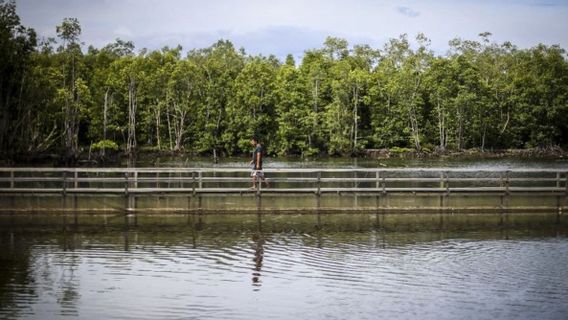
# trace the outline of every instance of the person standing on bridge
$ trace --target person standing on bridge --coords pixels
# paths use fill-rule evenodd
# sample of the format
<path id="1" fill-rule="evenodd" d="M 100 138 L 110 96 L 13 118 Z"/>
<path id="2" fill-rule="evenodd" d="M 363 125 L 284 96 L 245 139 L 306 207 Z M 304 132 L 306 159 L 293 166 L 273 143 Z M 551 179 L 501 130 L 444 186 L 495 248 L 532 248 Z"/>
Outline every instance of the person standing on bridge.
<path id="1" fill-rule="evenodd" d="M 263 163 L 263 148 L 259 139 L 254 135 L 251 140 L 251 144 L 254 148 L 252 155 L 252 159 L 250 163 L 252 167 L 251 178 L 252 176 L 252 189 L 255 189 L 257 181 L 259 182 L 259 186 L 260 188 L 260 183 L 265 182 L 267 189 L 269 186 L 268 182 L 264 176 L 262 165 Z M 260 179 L 260 181 L 257 180 Z"/>

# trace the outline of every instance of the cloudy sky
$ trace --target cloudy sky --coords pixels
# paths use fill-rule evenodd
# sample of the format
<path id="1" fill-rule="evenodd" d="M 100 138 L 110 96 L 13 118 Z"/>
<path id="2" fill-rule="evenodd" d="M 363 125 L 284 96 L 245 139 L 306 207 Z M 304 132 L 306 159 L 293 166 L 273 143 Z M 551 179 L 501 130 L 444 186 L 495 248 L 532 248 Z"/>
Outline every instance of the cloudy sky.
<path id="1" fill-rule="evenodd" d="M 80 39 L 87 44 L 101 47 L 117 38 L 133 41 L 137 49 L 146 48 L 153 49 L 180 44 L 186 49 L 207 47 L 219 39 L 229 39 L 238 47 L 244 47 L 248 53 L 284 57 L 288 52 L 299 58 L 305 49 L 320 48 L 326 36 L 335 36 L 347 39 L 350 44 L 368 44 L 380 49 L 387 39 L 406 33 L 412 36 L 419 32 L 425 33 L 432 41 L 432 48 L 439 54 L 444 54 L 448 47 L 447 43 L 451 38 L 476 39 L 479 32 L 490 31 L 497 42 L 510 41 L 523 49 L 542 43 L 549 45 L 558 44 L 568 49 L 568 0 L 418 0 L 394 1 L 372 0 L 283 0 L 279 1 L 267 0 L 39 0 L 16 0 L 17 10 L 23 24 L 34 28 L 40 36 L 55 37 L 55 28 L 66 16 L 79 18 L 83 31 Z"/>

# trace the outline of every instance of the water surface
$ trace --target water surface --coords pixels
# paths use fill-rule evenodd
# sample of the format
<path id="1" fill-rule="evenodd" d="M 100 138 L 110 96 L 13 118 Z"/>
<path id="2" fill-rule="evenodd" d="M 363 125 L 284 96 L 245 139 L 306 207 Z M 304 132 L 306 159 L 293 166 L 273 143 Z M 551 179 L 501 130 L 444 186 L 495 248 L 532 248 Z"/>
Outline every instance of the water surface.
<path id="1" fill-rule="evenodd" d="M 373 215 L 351 214 L 347 215 L 219 215 L 138 216 L 14 215 L 0 216 L 0 318 L 11 319 L 378 319 L 565 319 L 568 309 L 568 223 L 565 217 L 554 214 L 524 215 Z"/>

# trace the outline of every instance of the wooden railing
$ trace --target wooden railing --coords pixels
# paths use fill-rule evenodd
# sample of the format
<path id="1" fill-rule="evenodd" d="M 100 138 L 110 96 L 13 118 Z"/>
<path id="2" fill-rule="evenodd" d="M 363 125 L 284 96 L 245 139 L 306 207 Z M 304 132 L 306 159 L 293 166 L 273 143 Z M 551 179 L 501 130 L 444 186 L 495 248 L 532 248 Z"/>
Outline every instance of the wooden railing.
<path id="1" fill-rule="evenodd" d="M 250 170 L 245 168 L 0 168 L 0 204 L 4 206 L 0 211 L 10 211 L 12 207 L 19 210 L 16 199 L 22 196 L 29 198 L 43 195 L 62 198 L 61 208 L 72 210 L 77 208 L 78 196 L 123 197 L 125 201 L 116 210 L 136 211 L 144 209 L 138 205 L 138 201 L 149 196 L 164 196 L 187 197 L 187 204 L 177 210 L 188 211 L 206 209 L 202 202 L 204 196 L 249 195 L 257 200 L 251 207 L 262 210 L 270 205 L 269 201 L 263 204 L 261 199 L 283 195 L 314 195 L 315 203 L 309 207 L 319 211 L 325 206 L 323 196 L 330 195 L 353 195 L 355 205 L 347 208 L 343 205 L 334 208 L 340 210 L 362 210 L 357 204 L 358 197 L 376 197 L 376 205 L 372 206 L 378 210 L 454 210 L 456 204 L 471 210 L 477 209 L 478 205 L 449 201 L 457 196 L 476 196 L 499 199 L 493 206 L 479 206 L 480 209 L 515 209 L 509 202 L 513 197 L 527 197 L 548 199 L 545 205 L 533 205 L 531 200 L 516 209 L 522 210 L 545 210 L 554 209 L 561 213 L 568 203 L 568 170 L 548 169 L 509 169 L 417 168 L 288 168 L 265 169 L 265 175 L 271 185 L 268 189 L 263 184 L 254 189 L 250 189 L 251 183 Z M 435 197 L 440 200 L 426 209 L 418 205 L 394 207 L 390 196 Z M 43 207 L 28 203 L 25 207 L 32 211 L 42 211 Z M 69 209 L 68 198 L 72 204 Z"/>
<path id="2" fill-rule="evenodd" d="M 250 170 L 241 168 L 0 168 L 0 193 L 106 193 L 110 194 L 131 193 L 136 194 L 159 193 L 351 193 L 393 193 L 421 193 L 425 192 L 438 193 L 490 192 L 505 193 L 568 193 L 568 170 L 544 169 L 513 169 L 507 170 L 479 169 L 429 168 L 333 169 L 318 168 L 312 169 L 300 168 L 268 169 L 264 171 L 271 188 L 263 186 L 251 190 Z"/>

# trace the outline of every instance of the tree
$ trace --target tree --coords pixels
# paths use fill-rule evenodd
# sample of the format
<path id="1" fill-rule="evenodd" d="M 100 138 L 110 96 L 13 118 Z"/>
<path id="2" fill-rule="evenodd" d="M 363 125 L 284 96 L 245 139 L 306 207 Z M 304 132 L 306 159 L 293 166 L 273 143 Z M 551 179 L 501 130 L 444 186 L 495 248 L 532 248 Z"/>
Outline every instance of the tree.
<path id="1" fill-rule="evenodd" d="M 237 51 L 230 41 L 221 40 L 208 48 L 190 51 L 187 58 L 191 61 L 198 67 L 198 71 L 205 80 L 204 97 L 205 100 L 197 114 L 196 125 L 198 129 L 196 133 L 196 147 L 198 152 L 212 152 L 215 160 L 220 149 L 231 150 L 235 150 L 234 146 L 230 142 L 227 149 L 227 136 L 225 133 L 231 119 L 227 114 L 227 110 L 234 95 L 234 83 L 244 66 L 244 50 Z"/>
<path id="2" fill-rule="evenodd" d="M 58 37 L 64 41 L 60 50 L 64 53 L 65 61 L 62 66 L 63 73 L 62 86 L 58 91 L 57 98 L 63 106 L 64 122 L 64 135 L 65 149 L 67 152 L 67 159 L 73 159 L 77 158 L 79 151 L 78 134 L 79 136 L 79 123 L 81 115 L 80 109 L 83 105 L 83 95 L 87 92 L 77 91 L 77 86 L 82 84 L 83 80 L 77 77 L 76 71 L 77 65 L 76 61 L 81 54 L 79 39 L 81 32 L 80 24 L 76 18 L 65 18 L 60 26 L 56 27 Z M 89 89 L 85 86 L 84 91 Z"/>
<path id="3" fill-rule="evenodd" d="M 254 134 L 264 137 L 268 153 L 310 155 L 322 153 L 348 155 L 357 154 L 365 148 L 409 147 L 418 150 L 460 150 L 468 148 L 543 148 L 568 145 L 568 64 L 565 50 L 557 46 L 538 45 L 529 49 L 520 49 L 509 42 L 495 43 L 487 31 L 474 40 L 452 39 L 448 54 L 435 56 L 429 48 L 429 40 L 420 33 L 411 42 L 406 35 L 389 40 L 380 51 L 362 43 L 351 47 L 345 39 L 328 37 L 320 48 L 305 51 L 299 65 L 290 54 L 282 63 L 273 56 L 247 56 L 244 49 L 236 49 L 230 41 L 221 40 L 206 48 L 190 50 L 183 58 L 181 45 L 151 51 L 144 49 L 135 54 L 133 43 L 118 39 L 99 49 L 91 45 L 83 55 L 80 39 L 82 29 L 77 18 L 65 18 L 56 28 L 60 43 L 48 38 L 38 44 L 34 30 L 21 25 L 14 1 L 0 0 L 0 153 L 7 159 L 47 152 L 61 155 L 68 161 L 75 161 L 85 147 L 121 149 L 130 154 L 143 150 L 183 151 L 216 156 L 247 152 L 249 138 Z"/>
<path id="4" fill-rule="evenodd" d="M 299 81 L 304 84 L 306 92 L 309 92 L 309 102 L 308 104 L 311 108 L 310 124 L 308 133 L 308 148 L 312 154 L 317 153 L 322 151 L 326 151 L 329 139 L 326 137 L 326 133 L 323 129 L 324 118 L 324 107 L 330 103 L 332 99 L 332 92 L 330 70 L 332 63 L 324 54 L 321 50 L 306 51 L 299 69 L 300 75 Z"/>
<path id="5" fill-rule="evenodd" d="M 194 122 L 197 116 L 197 111 L 201 109 L 204 101 L 203 79 L 201 78 L 196 66 L 191 61 L 184 60 L 178 61 L 168 83 L 168 105 L 171 105 L 172 116 L 174 124 L 175 143 L 174 150 L 178 151 L 184 148 L 184 136 L 187 130 L 194 127 Z"/>
<path id="6" fill-rule="evenodd" d="M 223 139 L 225 143 L 225 148 L 231 153 L 242 152 L 248 149 L 250 140 L 253 135 L 257 135 L 264 141 L 268 152 L 273 151 L 273 146 L 269 145 L 275 136 L 274 115 L 274 81 L 276 74 L 276 68 L 269 59 L 261 57 L 255 57 L 248 62 L 235 80 L 234 87 L 234 97 L 230 101 L 227 108 L 227 126 Z"/>
<path id="7" fill-rule="evenodd" d="M 0 0 L 0 149 L 7 154 L 12 154 L 26 147 L 26 142 L 21 140 L 31 138 L 27 127 L 32 116 L 32 111 L 24 102 L 24 93 L 29 83 L 33 82 L 33 78 L 30 78 L 30 72 L 33 68 L 33 54 L 37 44 L 35 31 L 20 24 L 20 20 L 17 14 L 15 1 L 8 1 Z"/>
<path id="8" fill-rule="evenodd" d="M 91 92 L 92 100 L 92 104 L 88 110 L 88 136 L 89 142 L 93 145 L 97 144 L 101 146 L 101 155 L 105 156 L 105 145 L 118 145 L 117 130 L 120 115 L 116 101 L 117 92 L 113 87 L 111 82 L 113 69 L 111 67 L 114 62 L 120 59 L 134 55 L 134 46 L 132 42 L 116 39 L 115 42 L 109 44 L 99 50 L 93 47 L 90 47 L 87 54 L 84 59 L 90 76 L 88 83 Z"/>
<path id="9" fill-rule="evenodd" d="M 423 98 L 425 88 L 424 83 L 424 77 L 434 56 L 428 48 L 430 41 L 423 34 L 418 34 L 416 38 L 419 46 L 417 50 L 412 49 L 406 35 L 402 35 L 397 39 L 391 39 L 383 49 L 384 54 L 375 71 L 379 74 L 374 77 L 375 83 L 380 80 L 379 88 L 374 89 L 373 96 L 386 101 L 374 108 L 374 126 L 380 128 L 374 132 L 374 139 L 382 144 L 386 143 L 404 144 L 404 140 L 410 140 L 416 150 L 421 150 L 422 131 L 424 124 L 424 117 L 429 111 L 422 107 L 425 105 Z M 380 136 L 386 134 L 386 138 Z"/>
<path id="10" fill-rule="evenodd" d="M 274 148 L 278 154 L 282 155 L 297 154 L 308 156 L 316 152 L 318 152 L 310 146 L 310 138 L 314 129 L 313 124 L 317 121 L 315 118 L 317 114 L 310 105 L 309 93 L 305 81 L 300 72 L 291 64 L 284 64 L 278 71 L 275 81 L 275 108 L 277 127 L 275 146 Z"/>

